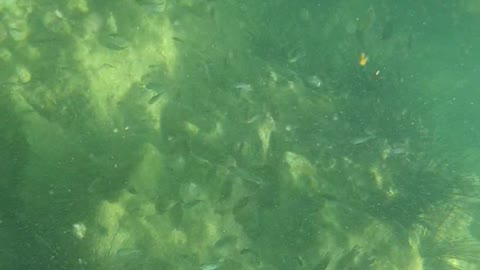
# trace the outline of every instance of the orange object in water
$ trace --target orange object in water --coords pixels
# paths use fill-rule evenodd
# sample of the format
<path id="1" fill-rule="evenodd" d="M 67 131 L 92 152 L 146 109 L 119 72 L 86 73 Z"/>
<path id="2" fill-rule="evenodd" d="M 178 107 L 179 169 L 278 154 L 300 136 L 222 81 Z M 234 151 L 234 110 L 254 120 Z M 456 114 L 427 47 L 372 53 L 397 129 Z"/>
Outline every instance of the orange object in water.
<path id="1" fill-rule="evenodd" d="M 362 52 L 360 55 L 359 61 L 359 65 L 363 67 L 364 66 L 367 64 L 368 60 L 368 58 L 365 53 Z"/>

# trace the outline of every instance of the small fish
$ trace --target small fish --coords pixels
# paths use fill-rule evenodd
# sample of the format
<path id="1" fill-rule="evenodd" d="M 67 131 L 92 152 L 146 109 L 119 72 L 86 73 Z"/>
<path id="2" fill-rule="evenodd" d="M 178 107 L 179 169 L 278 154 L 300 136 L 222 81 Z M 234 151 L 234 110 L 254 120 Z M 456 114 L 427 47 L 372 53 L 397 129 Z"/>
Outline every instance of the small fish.
<path id="1" fill-rule="evenodd" d="M 128 40 L 120 35 L 116 34 L 110 34 L 103 36 L 100 41 L 104 46 L 112 50 L 121 50 L 126 49 L 129 45 L 129 44 Z"/>
<path id="2" fill-rule="evenodd" d="M 115 256 L 125 258 L 130 258 L 130 259 L 138 257 L 142 255 L 143 253 L 141 250 L 133 248 L 120 248 L 115 254 Z"/>
<path id="3" fill-rule="evenodd" d="M 152 90 L 162 89 L 161 88 L 162 86 L 163 88 L 165 84 L 161 84 L 163 83 L 156 81 L 152 81 L 147 83 L 143 86 L 147 89 Z"/>
<path id="4" fill-rule="evenodd" d="M 165 11 L 165 2 L 157 0 L 137 0 L 137 2 L 143 9 L 147 14 L 154 15 L 159 14 Z"/>
<path id="5" fill-rule="evenodd" d="M 245 92 L 250 92 L 254 89 L 253 88 L 250 84 L 244 83 L 237 83 L 239 84 L 235 84 L 234 87 L 235 89 Z"/>
<path id="6" fill-rule="evenodd" d="M 107 265 L 108 265 L 107 269 L 131 269 L 133 267 L 142 263 L 142 258 L 144 257 L 144 253 L 141 250 L 133 248 L 122 248 L 109 255 Z"/>
<path id="7" fill-rule="evenodd" d="M 302 256 L 299 255 L 294 258 L 299 267 L 303 267 L 305 266 L 305 262 Z"/>
<path id="8" fill-rule="evenodd" d="M 250 261 L 251 261 L 258 266 L 261 266 L 262 262 L 261 262 L 258 254 L 254 251 L 249 248 L 245 248 L 241 250 L 240 250 L 239 254 L 241 255 L 243 260 Z"/>
<path id="9" fill-rule="evenodd" d="M 182 38 L 174 36 L 173 35 L 172 39 L 177 42 L 184 43 L 185 42 Z"/>
<path id="10" fill-rule="evenodd" d="M 148 104 L 151 104 L 149 105 L 153 104 L 158 101 L 163 94 L 163 92 L 159 92 L 161 93 L 158 93 L 153 96 L 149 99 Z"/>
<path id="11" fill-rule="evenodd" d="M 235 246 L 235 245 L 237 241 L 237 237 L 235 236 L 233 236 L 229 235 L 231 236 L 226 236 L 220 239 L 214 244 L 214 248 L 219 249 L 223 249 L 230 246 Z"/>
<path id="12" fill-rule="evenodd" d="M 395 147 L 391 149 L 391 153 L 396 155 L 405 154 L 407 153 L 407 149 L 403 147 Z"/>
<path id="13" fill-rule="evenodd" d="M 249 204 L 251 197 L 252 196 L 246 196 L 246 197 L 239 199 L 234 205 L 232 210 L 234 211 L 231 211 L 235 214 L 242 210 L 243 209 Z"/>
<path id="14" fill-rule="evenodd" d="M 393 34 L 394 26 L 393 22 L 390 20 L 386 22 L 385 22 L 383 26 L 383 28 L 381 32 L 381 37 L 380 35 L 381 40 L 387 40 L 391 38 Z"/>
<path id="15" fill-rule="evenodd" d="M 201 264 L 203 265 L 200 266 L 200 270 L 213 270 L 217 269 L 221 266 L 224 261 L 223 257 L 222 259 L 221 257 L 217 262 Z"/>
<path id="16" fill-rule="evenodd" d="M 240 178 L 241 179 L 246 182 L 260 186 L 265 186 L 265 181 L 261 178 L 251 173 L 250 173 L 246 170 L 238 168 L 234 168 L 232 171 L 233 175 Z"/>
<path id="17" fill-rule="evenodd" d="M 366 66 L 366 65 L 368 61 L 368 57 L 363 51 L 360 55 L 359 60 L 359 65 L 362 67 Z"/>
<path id="18" fill-rule="evenodd" d="M 194 200 L 187 202 L 184 203 L 183 206 L 185 209 L 189 209 L 194 207 L 200 203 L 204 201 L 199 199 L 194 199 Z"/>
<path id="19" fill-rule="evenodd" d="M 243 122 L 246 124 L 250 124 L 258 120 L 260 116 L 261 115 L 256 114 L 258 115 L 255 115 L 249 119 Z"/>
<path id="20" fill-rule="evenodd" d="M 371 140 L 376 138 L 376 136 L 372 134 L 370 134 L 366 136 L 353 139 L 350 141 L 352 144 L 357 145 L 365 143 Z"/>
<path id="21" fill-rule="evenodd" d="M 306 55 L 305 51 L 300 48 L 296 48 L 298 47 L 294 48 L 288 52 L 288 57 L 287 61 L 292 64 L 297 62 L 301 59 L 305 57 Z"/>
<path id="22" fill-rule="evenodd" d="M 218 269 L 219 265 L 215 263 L 211 264 L 205 264 L 200 266 L 200 270 L 213 270 Z"/>
<path id="23" fill-rule="evenodd" d="M 305 80 L 306 85 L 311 88 L 320 88 L 322 84 L 322 80 L 316 75 L 311 75 L 313 76 L 308 76 Z"/>

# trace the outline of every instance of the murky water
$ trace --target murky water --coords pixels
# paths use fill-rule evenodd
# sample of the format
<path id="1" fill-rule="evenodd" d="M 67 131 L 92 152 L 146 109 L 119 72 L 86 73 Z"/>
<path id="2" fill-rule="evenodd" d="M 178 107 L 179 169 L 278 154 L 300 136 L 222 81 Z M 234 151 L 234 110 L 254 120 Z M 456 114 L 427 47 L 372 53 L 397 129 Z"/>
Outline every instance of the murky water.
<path id="1" fill-rule="evenodd" d="M 330 269 L 476 269 L 480 268 L 478 236 L 479 160 L 478 58 L 480 5 L 476 0 L 439 3 L 435 1 L 265 1 L 162 0 L 86 1 L 17 0 L 0 2 L 0 188 L 0 269 L 9 269 Z"/>

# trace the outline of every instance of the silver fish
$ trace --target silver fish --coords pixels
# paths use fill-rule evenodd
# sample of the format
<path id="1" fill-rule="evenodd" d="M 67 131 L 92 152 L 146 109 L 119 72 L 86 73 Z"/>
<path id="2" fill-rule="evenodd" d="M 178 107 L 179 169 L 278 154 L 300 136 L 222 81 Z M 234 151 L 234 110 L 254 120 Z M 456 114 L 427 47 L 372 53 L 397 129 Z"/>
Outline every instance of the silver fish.
<path id="1" fill-rule="evenodd" d="M 357 145 L 365 143 L 376 138 L 376 136 L 372 134 L 370 134 L 366 136 L 353 139 L 350 141 L 352 144 Z"/>

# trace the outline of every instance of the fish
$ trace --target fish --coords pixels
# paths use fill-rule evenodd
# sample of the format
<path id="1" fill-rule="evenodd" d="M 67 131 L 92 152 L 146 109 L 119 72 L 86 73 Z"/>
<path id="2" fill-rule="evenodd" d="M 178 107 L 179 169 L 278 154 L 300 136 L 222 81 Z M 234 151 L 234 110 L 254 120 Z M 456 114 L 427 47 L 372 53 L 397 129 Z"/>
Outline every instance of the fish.
<path id="1" fill-rule="evenodd" d="M 176 42 L 184 43 L 185 42 L 182 38 L 174 36 L 171 38 Z"/>
<path id="2" fill-rule="evenodd" d="M 188 202 L 184 202 L 183 206 L 185 209 L 189 209 L 194 207 L 200 203 L 204 201 L 200 199 L 195 199 L 193 200 Z"/>
<path id="3" fill-rule="evenodd" d="M 212 270 L 219 269 L 219 267 L 223 264 L 224 260 L 225 259 L 221 258 L 216 261 L 218 262 L 207 263 L 203 263 L 205 264 L 200 265 L 200 270 Z"/>
<path id="4" fill-rule="evenodd" d="M 317 75 L 310 75 L 312 76 L 308 76 L 305 80 L 306 85 L 311 88 L 319 88 L 321 87 L 323 82 L 322 81 Z"/>
<path id="5" fill-rule="evenodd" d="M 148 14 L 152 15 L 159 14 L 165 11 L 166 6 L 164 1 L 154 0 L 136 0 L 137 4 Z"/>
<path id="6" fill-rule="evenodd" d="M 154 90 L 160 89 L 165 86 L 165 84 L 157 81 L 150 81 L 152 82 L 147 82 L 144 86 L 145 89 Z"/>
<path id="7" fill-rule="evenodd" d="M 381 37 L 380 35 L 381 40 L 387 40 L 391 38 L 393 34 L 394 26 L 393 22 L 390 20 L 386 22 L 385 22 L 383 26 L 383 28 L 381 32 Z"/>
<path id="8" fill-rule="evenodd" d="M 205 264 L 200 266 L 200 270 L 213 270 L 218 269 L 219 265 L 220 264 L 214 263 L 210 264 Z"/>
<path id="9" fill-rule="evenodd" d="M 142 263 L 142 258 L 143 260 L 144 255 L 143 251 L 135 248 L 130 248 L 126 247 L 120 249 L 113 253 L 107 258 L 106 263 L 106 269 L 132 269 L 136 266 Z"/>
<path id="10" fill-rule="evenodd" d="M 355 138 L 350 141 L 353 145 L 357 145 L 365 143 L 376 138 L 377 137 L 373 134 L 368 134 L 368 135 L 361 137 Z"/>
<path id="11" fill-rule="evenodd" d="M 359 65 L 362 67 L 366 66 L 366 65 L 368 61 L 368 57 L 363 51 L 360 55 L 359 60 Z"/>
<path id="12" fill-rule="evenodd" d="M 227 247 L 230 247 L 235 246 L 236 242 L 237 244 L 237 237 L 232 235 L 228 235 L 230 236 L 226 236 L 220 239 L 214 244 L 214 248 L 219 249 L 223 249 Z"/>
<path id="13" fill-rule="evenodd" d="M 405 154 L 407 153 L 407 149 L 403 147 L 395 147 L 391 149 L 391 153 L 396 155 Z"/>
<path id="14" fill-rule="evenodd" d="M 307 56 L 304 50 L 298 47 L 296 47 L 294 48 L 288 52 L 287 61 L 292 64 L 297 62 L 301 59 Z"/>
<path id="15" fill-rule="evenodd" d="M 136 258 L 143 255 L 143 253 L 141 250 L 133 248 L 120 248 L 115 254 L 115 256 L 119 257 L 133 259 L 131 258 Z"/>
<path id="16" fill-rule="evenodd" d="M 104 36 L 100 39 L 101 44 L 109 49 L 114 50 L 123 50 L 129 47 L 129 41 L 124 37 L 120 35 L 115 33 L 111 33 Z"/>
<path id="17" fill-rule="evenodd" d="M 253 90 L 253 88 L 250 84 L 244 83 L 238 83 L 234 85 L 234 88 L 241 91 L 245 92 L 249 92 Z"/>
<path id="18" fill-rule="evenodd" d="M 244 169 L 239 168 L 235 168 L 232 170 L 232 174 L 237 177 L 238 177 L 244 181 L 249 183 L 254 184 L 258 186 L 265 186 L 265 181 L 261 178 L 251 173 Z"/>
<path id="19" fill-rule="evenodd" d="M 153 104 L 158 101 L 163 94 L 164 94 L 163 91 L 154 95 L 149 99 L 148 104 L 151 104 L 149 105 Z"/>

